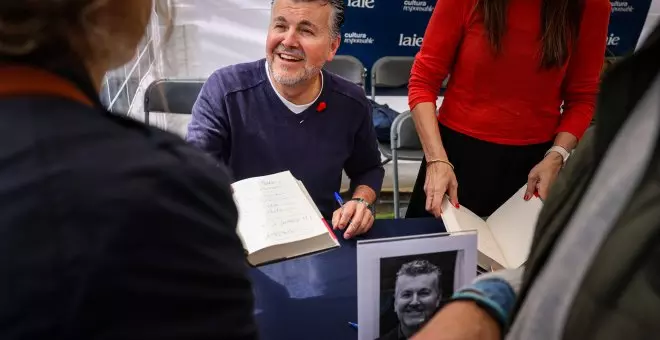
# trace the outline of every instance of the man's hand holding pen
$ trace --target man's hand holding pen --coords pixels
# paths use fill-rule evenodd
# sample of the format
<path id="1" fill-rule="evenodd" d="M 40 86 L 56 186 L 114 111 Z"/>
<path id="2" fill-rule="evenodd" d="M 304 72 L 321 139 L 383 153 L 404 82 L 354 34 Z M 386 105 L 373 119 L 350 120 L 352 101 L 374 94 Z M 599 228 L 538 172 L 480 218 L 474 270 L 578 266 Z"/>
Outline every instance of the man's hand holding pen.
<path id="1" fill-rule="evenodd" d="M 340 206 L 333 214 L 332 223 L 334 229 L 345 230 L 344 237 L 345 239 L 349 239 L 355 236 L 365 233 L 370 230 L 374 222 L 375 217 L 374 210 L 371 203 L 361 198 L 354 198 L 349 201 L 344 203 L 338 193 L 335 193 L 335 197 Z"/>

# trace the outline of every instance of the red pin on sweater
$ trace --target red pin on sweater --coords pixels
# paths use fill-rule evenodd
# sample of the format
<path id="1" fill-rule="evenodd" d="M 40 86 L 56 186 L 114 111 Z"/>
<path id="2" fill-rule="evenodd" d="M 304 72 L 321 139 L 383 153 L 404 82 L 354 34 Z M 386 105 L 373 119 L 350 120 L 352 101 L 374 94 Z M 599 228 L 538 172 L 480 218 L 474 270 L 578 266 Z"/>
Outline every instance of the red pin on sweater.
<path id="1" fill-rule="evenodd" d="M 327 104 L 323 101 L 319 103 L 316 110 L 318 111 L 316 112 L 321 112 L 325 110 L 327 108 Z"/>

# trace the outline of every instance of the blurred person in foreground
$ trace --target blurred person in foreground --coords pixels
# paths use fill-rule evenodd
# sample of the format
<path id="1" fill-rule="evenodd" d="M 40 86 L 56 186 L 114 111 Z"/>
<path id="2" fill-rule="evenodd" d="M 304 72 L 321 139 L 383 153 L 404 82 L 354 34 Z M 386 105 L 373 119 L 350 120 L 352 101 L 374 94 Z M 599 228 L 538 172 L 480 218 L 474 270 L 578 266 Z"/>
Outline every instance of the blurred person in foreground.
<path id="1" fill-rule="evenodd" d="M 381 188 L 384 175 L 374 127 L 371 118 L 371 107 L 361 87 L 323 69 L 324 64 L 333 58 L 340 44 L 340 29 L 344 20 L 344 0 L 276 0 L 272 3 L 271 20 L 266 41 L 266 59 L 224 67 L 214 72 L 206 82 L 194 107 L 187 134 L 187 141 L 212 155 L 219 163 L 228 165 L 236 180 L 265 175 L 288 170 L 298 179 L 302 181 L 324 217 L 332 220 L 333 227 L 345 230 L 344 237 L 350 238 L 368 231 L 374 222 L 374 205 Z M 351 180 L 352 198 L 339 208 L 333 194 L 340 190 L 343 169 Z"/>
<path id="2" fill-rule="evenodd" d="M 4 340 L 21 339 L 256 339 L 251 286 L 247 278 L 244 253 L 235 231 L 237 215 L 226 178 L 210 159 L 178 137 L 106 111 L 97 98 L 105 73 L 131 60 L 152 14 L 152 0 L 28 0 L 0 2 L 0 237 L 0 338 Z"/>
<path id="3" fill-rule="evenodd" d="M 608 0 L 442 0 L 437 3 L 426 30 L 425 37 L 412 69 L 409 85 L 409 103 L 425 156 L 420 168 L 405 217 L 440 217 L 443 198 L 446 193 L 455 206 L 463 205 L 479 216 L 487 217 L 527 183 L 526 200 L 537 192 L 545 200 L 549 188 L 592 120 L 604 56 L 611 5 Z M 449 74 L 449 80 L 442 104 L 436 116 L 435 103 L 443 81 Z"/>
<path id="4" fill-rule="evenodd" d="M 553 187 L 541 213 L 529 258 L 524 268 L 494 272 L 478 277 L 475 282 L 455 292 L 452 299 L 416 336 L 414 340 L 486 340 L 495 339 L 518 340 L 597 340 L 646 339 L 657 338 L 660 333 L 660 182 L 660 28 L 658 25 L 641 48 L 632 56 L 618 63 L 606 73 L 598 102 L 595 128 L 590 129 Z"/>

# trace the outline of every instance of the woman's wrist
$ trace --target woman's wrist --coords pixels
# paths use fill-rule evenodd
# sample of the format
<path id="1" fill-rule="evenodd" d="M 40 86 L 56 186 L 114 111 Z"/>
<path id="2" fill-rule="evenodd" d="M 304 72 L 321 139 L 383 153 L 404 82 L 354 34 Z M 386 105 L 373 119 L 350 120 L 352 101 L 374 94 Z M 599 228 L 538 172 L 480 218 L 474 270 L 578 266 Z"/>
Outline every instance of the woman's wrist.
<path id="1" fill-rule="evenodd" d="M 560 148 L 564 150 L 570 154 L 577 144 L 579 140 L 574 135 L 568 132 L 559 132 L 555 138 L 553 144 L 552 148 Z"/>
<path id="2" fill-rule="evenodd" d="M 443 164 L 448 166 L 453 170 L 454 170 L 454 166 L 452 163 L 445 159 L 428 159 L 426 163 L 426 167 L 432 166 L 434 164 Z"/>
<path id="3" fill-rule="evenodd" d="M 547 150 L 544 156 L 544 158 L 552 157 L 552 158 L 557 160 L 563 164 L 561 165 L 565 164 L 568 159 L 570 155 L 570 151 L 566 148 L 560 145 L 554 145 L 549 149 Z"/>
<path id="4" fill-rule="evenodd" d="M 441 143 L 440 145 L 431 147 L 428 147 L 429 151 L 425 148 L 424 156 L 427 161 L 431 160 L 438 159 L 448 160 L 448 156 Z"/>
<path id="5" fill-rule="evenodd" d="M 447 154 L 442 144 L 440 142 L 440 145 L 433 145 L 433 147 L 429 147 L 428 150 L 425 147 L 424 157 L 427 163 L 434 161 L 442 160 L 443 161 L 449 161 L 449 159 Z"/>

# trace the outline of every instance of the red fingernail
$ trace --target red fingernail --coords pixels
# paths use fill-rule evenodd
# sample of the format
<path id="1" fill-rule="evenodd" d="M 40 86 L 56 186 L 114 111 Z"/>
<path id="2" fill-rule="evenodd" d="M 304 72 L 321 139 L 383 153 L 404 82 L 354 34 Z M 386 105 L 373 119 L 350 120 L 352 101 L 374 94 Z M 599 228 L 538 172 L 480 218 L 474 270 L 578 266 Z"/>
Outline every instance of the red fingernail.
<path id="1" fill-rule="evenodd" d="M 456 203 L 455 206 L 457 209 L 461 207 L 460 206 L 459 203 Z"/>
<path id="2" fill-rule="evenodd" d="M 526 201 L 530 199 L 529 194 L 525 194 L 524 199 L 525 201 L 526 199 Z"/>
<path id="3" fill-rule="evenodd" d="M 535 191 L 534 194 L 536 197 L 540 197 L 539 193 L 537 192 L 539 191 Z"/>

